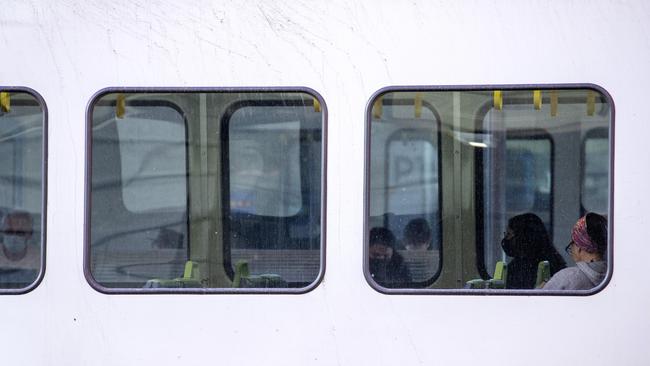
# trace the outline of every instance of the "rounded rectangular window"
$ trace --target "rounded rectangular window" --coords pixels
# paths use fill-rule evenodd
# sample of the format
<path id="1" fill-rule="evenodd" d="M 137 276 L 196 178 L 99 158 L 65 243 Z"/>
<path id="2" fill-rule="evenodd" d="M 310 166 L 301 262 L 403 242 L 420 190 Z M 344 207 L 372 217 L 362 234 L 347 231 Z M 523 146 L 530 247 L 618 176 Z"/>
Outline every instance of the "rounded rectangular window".
<path id="1" fill-rule="evenodd" d="M 45 148 L 46 112 L 44 102 L 35 92 L 25 89 L 0 89 L 0 167 L 0 293 L 24 293 L 34 288 L 42 278 L 44 270 L 45 174 Z"/>
<path id="2" fill-rule="evenodd" d="M 209 292 L 222 293 L 259 292 L 301 293 L 313 289 L 322 277 L 324 256 L 323 225 L 324 130 L 325 118 L 320 97 L 308 90 L 198 90 L 194 91 L 140 90 L 104 90 L 94 98 L 88 112 L 92 158 L 89 162 L 90 203 L 88 233 L 86 243 L 86 275 L 92 286 L 103 292 Z"/>
<path id="3" fill-rule="evenodd" d="M 583 210 L 589 212 L 598 212 L 604 214 L 607 212 L 608 202 L 609 167 L 607 158 L 609 155 L 609 132 L 607 128 L 592 129 L 584 138 L 583 149 L 583 168 L 582 191 L 581 191 Z"/>
<path id="4" fill-rule="evenodd" d="M 457 88 L 387 88 L 377 93 L 368 106 L 367 206 L 364 274 L 372 286 L 384 293 L 409 293 L 416 292 L 470 294 L 477 293 L 500 294 L 592 294 L 603 288 L 611 276 L 611 239 L 608 234 L 611 217 L 612 141 L 613 104 L 607 93 L 596 85 L 523 87 L 517 86 Z"/>
<path id="5" fill-rule="evenodd" d="M 421 100 L 421 96 L 413 93 L 388 93 L 377 100 L 370 121 L 370 142 L 369 233 L 371 241 L 386 244 L 371 246 L 368 254 L 372 256 L 368 270 L 373 281 L 385 288 L 422 288 L 430 285 L 438 277 L 441 261 L 441 221 L 439 173 L 440 166 L 439 115 L 434 106 Z M 415 103 L 422 103 L 417 108 Z"/>

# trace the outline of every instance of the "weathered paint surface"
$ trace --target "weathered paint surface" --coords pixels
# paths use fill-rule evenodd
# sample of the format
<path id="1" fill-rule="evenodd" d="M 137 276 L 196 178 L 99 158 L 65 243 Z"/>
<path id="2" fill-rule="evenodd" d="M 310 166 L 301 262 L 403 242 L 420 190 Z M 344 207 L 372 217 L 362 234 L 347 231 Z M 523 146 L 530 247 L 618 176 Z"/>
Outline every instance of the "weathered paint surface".
<path id="1" fill-rule="evenodd" d="M 46 276 L 40 287 L 23 296 L 0 296 L 0 364 L 47 365 L 185 365 L 209 363 L 227 365 L 338 365 L 533 364 L 647 365 L 650 361 L 647 341 L 650 331 L 650 287 L 645 269 L 650 250 L 643 232 L 650 225 L 648 185 L 648 86 L 650 82 L 650 5 L 644 1 L 520 1 L 516 2 L 456 1 L 250 1 L 246 2 L 110 1 L 47 1 L 0 2 L 0 85 L 32 87 L 44 97 L 49 111 L 49 186 Z M 609 90 L 616 104 L 615 267 L 612 281 L 604 291 L 592 297 L 532 297 L 388 296 L 377 293 L 365 282 L 362 272 L 364 113 L 370 95 L 383 86 L 400 85 L 573 83 L 593 82 Z M 109 86 L 306 86 L 317 90 L 326 100 L 329 109 L 327 268 L 323 284 L 306 295 L 108 296 L 94 291 L 83 277 L 85 122 L 86 103 L 97 90 Z"/>

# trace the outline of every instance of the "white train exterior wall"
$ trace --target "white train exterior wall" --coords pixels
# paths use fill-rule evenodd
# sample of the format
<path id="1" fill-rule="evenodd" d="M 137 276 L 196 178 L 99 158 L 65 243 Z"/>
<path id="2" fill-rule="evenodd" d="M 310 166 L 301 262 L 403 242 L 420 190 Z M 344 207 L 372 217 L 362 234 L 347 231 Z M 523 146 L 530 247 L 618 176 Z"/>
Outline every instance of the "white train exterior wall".
<path id="1" fill-rule="evenodd" d="M 386 365 L 529 364 L 647 365 L 650 361 L 650 283 L 646 269 L 650 251 L 645 233 L 650 224 L 648 185 L 650 164 L 648 90 L 650 83 L 650 5 L 644 1 L 520 1 L 516 2 L 454 1 L 265 1 L 237 2 L 61 1 L 0 2 L 0 86 L 29 86 L 43 96 L 48 108 L 47 266 L 43 282 L 28 294 L 0 296 L 0 363 L 20 365 Z M 607 89 L 616 104 L 613 242 L 616 256 L 612 280 L 602 292 L 592 296 L 518 296 L 382 295 L 367 284 L 362 271 L 364 208 L 364 144 L 366 103 L 376 90 L 390 85 L 474 85 L 592 83 Z M 327 266 L 324 279 L 312 292 L 297 295 L 105 295 L 91 288 L 84 276 L 83 266 L 86 105 L 96 91 L 106 87 L 310 87 L 322 95 L 328 106 L 327 187 Z"/>

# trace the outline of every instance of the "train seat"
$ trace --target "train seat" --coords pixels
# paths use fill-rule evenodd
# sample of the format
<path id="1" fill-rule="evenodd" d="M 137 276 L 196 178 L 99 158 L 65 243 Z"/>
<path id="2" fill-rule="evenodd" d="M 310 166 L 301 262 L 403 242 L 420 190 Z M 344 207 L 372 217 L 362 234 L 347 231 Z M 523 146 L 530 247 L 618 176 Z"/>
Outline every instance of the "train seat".
<path id="1" fill-rule="evenodd" d="M 550 265 L 549 261 L 542 261 L 538 264 L 536 280 L 535 284 L 535 288 L 539 288 L 541 286 L 549 280 L 551 276 L 550 269 Z"/>
<path id="2" fill-rule="evenodd" d="M 143 287 L 146 288 L 199 288 L 203 287 L 200 279 L 198 263 L 191 261 L 187 261 L 185 264 L 185 269 L 182 277 L 169 280 L 161 279 L 152 279 L 147 281 Z"/>
<path id="3" fill-rule="evenodd" d="M 466 289 L 506 289 L 507 269 L 507 265 L 502 261 L 498 261 L 495 266 L 494 277 L 488 280 L 478 279 L 474 279 L 467 281 L 464 287 Z"/>
<path id="4" fill-rule="evenodd" d="M 235 272 L 232 285 L 233 288 L 287 288 L 287 281 L 277 274 L 271 274 L 251 275 L 248 262 L 244 260 L 240 260 L 235 265 Z"/>

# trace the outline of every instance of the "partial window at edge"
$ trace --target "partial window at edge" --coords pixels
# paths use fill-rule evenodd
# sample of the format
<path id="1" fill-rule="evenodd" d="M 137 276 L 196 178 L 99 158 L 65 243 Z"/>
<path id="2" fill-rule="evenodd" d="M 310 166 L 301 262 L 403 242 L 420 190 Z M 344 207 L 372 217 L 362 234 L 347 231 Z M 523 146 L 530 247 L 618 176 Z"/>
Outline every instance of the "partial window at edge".
<path id="1" fill-rule="evenodd" d="M 44 165 L 43 140 L 45 121 L 44 107 L 35 96 L 28 92 L 16 90 L 0 90 L 0 153 L 2 157 L 0 164 L 0 293 L 22 292 L 37 281 L 41 272 L 44 254 L 42 229 L 43 215 Z"/>

